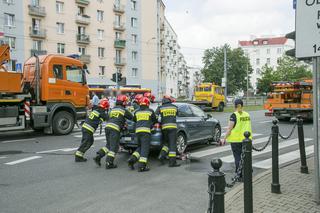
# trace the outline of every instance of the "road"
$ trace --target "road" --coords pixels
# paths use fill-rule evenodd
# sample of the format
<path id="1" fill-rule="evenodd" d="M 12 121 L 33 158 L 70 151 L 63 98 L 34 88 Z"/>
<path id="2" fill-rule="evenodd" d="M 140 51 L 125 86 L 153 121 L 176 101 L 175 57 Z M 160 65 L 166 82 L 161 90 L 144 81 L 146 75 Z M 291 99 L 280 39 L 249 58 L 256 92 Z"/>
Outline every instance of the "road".
<path id="1" fill-rule="evenodd" d="M 119 154 L 117 159 L 118 169 L 105 171 L 104 167 L 97 168 L 92 159 L 95 155 L 95 151 L 104 145 L 104 136 L 97 135 L 94 145 L 87 153 L 89 161 L 85 163 L 74 163 L 73 153 L 80 143 L 81 133 L 79 129 L 75 129 L 71 135 L 65 136 L 50 136 L 30 131 L 26 132 L 20 132 L 0 133 L 0 200 L 1 212 L 7 213 L 24 212 L 110 212 L 114 213 L 133 212 L 205 212 L 208 203 L 207 184 L 207 174 L 210 169 L 210 159 L 215 158 L 221 158 L 224 162 L 222 171 L 226 173 L 228 183 L 233 175 L 234 168 L 232 155 L 229 146 L 222 147 L 204 144 L 189 147 L 188 151 L 193 159 L 181 162 L 182 166 L 178 168 L 170 168 L 160 165 L 156 158 L 158 153 L 152 153 L 150 163 L 151 171 L 146 173 L 139 173 L 128 169 L 126 163 L 129 154 L 124 152 Z M 255 146 L 261 146 L 266 142 L 271 130 L 271 118 L 264 117 L 263 111 L 251 112 L 253 122 L 254 142 Z M 299 159 L 297 133 L 288 141 L 280 143 L 280 160 L 281 166 Z M 259 153 L 253 152 L 254 175 L 271 167 L 271 157 L 270 146 L 266 151 Z M 312 123 L 307 123 L 305 129 L 306 143 L 308 154 L 312 155 Z M 225 113 L 213 113 L 214 117 L 221 121 L 224 133 L 229 114 Z M 293 127 L 292 123 L 279 123 L 282 134 L 287 135 Z"/>

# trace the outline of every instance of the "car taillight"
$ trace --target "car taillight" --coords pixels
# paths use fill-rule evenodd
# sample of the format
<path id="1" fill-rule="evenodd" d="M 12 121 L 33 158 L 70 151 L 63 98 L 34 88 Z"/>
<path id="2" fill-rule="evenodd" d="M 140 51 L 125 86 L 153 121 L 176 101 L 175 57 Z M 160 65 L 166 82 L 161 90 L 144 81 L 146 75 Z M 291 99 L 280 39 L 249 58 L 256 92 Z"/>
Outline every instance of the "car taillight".
<path id="1" fill-rule="evenodd" d="M 160 123 L 157 123 L 154 125 L 154 129 L 161 129 L 161 127 Z"/>

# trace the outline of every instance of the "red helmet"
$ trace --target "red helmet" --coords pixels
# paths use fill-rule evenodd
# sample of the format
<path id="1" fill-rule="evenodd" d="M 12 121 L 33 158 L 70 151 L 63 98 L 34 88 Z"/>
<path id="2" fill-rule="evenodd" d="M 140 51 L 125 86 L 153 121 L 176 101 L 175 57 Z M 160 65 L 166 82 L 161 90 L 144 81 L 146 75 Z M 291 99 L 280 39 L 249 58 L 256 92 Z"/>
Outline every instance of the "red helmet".
<path id="1" fill-rule="evenodd" d="M 110 105 L 108 99 L 101 99 L 99 103 L 99 107 L 100 107 L 106 110 L 109 109 Z"/>
<path id="2" fill-rule="evenodd" d="M 149 98 L 145 97 L 143 97 L 140 102 L 140 106 L 149 106 L 150 105 L 150 101 Z"/>
<path id="3" fill-rule="evenodd" d="M 176 100 L 172 97 L 168 95 L 164 95 L 163 98 L 162 102 L 165 103 L 171 102 L 172 103 L 176 102 Z"/>
<path id="4" fill-rule="evenodd" d="M 155 100 L 155 96 L 153 95 L 151 95 L 151 99 L 150 97 L 152 104 Z"/>
<path id="5" fill-rule="evenodd" d="M 150 92 L 146 92 L 145 94 L 144 92 L 144 97 L 151 98 L 152 94 Z"/>
<path id="6" fill-rule="evenodd" d="M 137 101 L 138 105 L 143 97 L 143 95 L 141 94 L 137 94 L 134 99 L 136 103 Z"/>
<path id="7" fill-rule="evenodd" d="M 128 100 L 128 97 L 125 95 L 118 95 L 117 98 L 116 102 L 117 101 L 118 102 L 122 102 L 123 105 L 127 105 L 126 104 Z"/>

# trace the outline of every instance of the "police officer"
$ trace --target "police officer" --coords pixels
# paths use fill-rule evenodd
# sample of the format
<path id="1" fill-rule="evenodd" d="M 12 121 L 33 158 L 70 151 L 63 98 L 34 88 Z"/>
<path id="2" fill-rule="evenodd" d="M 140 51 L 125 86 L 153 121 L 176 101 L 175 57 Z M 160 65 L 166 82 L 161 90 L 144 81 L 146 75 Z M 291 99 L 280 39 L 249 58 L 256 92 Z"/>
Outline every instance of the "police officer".
<path id="1" fill-rule="evenodd" d="M 165 95 L 162 100 L 162 105 L 158 107 L 156 111 L 156 115 L 160 115 L 161 117 L 162 134 L 163 138 L 163 146 L 160 153 L 159 157 L 160 161 L 164 164 L 165 159 L 169 156 L 169 167 L 177 167 L 181 165 L 176 162 L 176 148 L 177 130 L 176 117 L 178 112 L 178 108 L 174 105 L 175 99 L 167 95 Z"/>
<path id="2" fill-rule="evenodd" d="M 148 157 L 149 153 L 151 138 L 151 129 L 153 125 L 157 122 L 157 119 L 155 114 L 153 110 L 149 108 L 150 102 L 150 101 L 147 97 L 143 97 L 140 102 L 140 108 L 134 113 L 134 117 L 133 119 L 135 123 L 136 121 L 136 129 L 135 131 L 138 143 L 138 147 L 136 150 L 128 160 L 128 164 L 130 168 L 134 169 L 134 165 L 137 161 L 139 162 L 138 169 L 139 167 L 139 172 L 149 171 L 150 169 L 147 164 Z"/>
<path id="3" fill-rule="evenodd" d="M 127 96 L 123 95 L 118 95 L 116 101 L 116 106 L 112 109 L 109 112 L 106 126 L 105 130 L 107 145 L 106 143 L 106 147 L 101 148 L 97 153 L 97 155 L 94 159 L 97 165 L 101 166 L 101 158 L 102 158 L 106 155 L 107 155 L 106 160 L 106 169 L 108 169 L 117 168 L 117 167 L 114 163 L 115 156 L 119 149 L 120 135 L 121 130 L 124 128 L 126 118 L 127 119 L 131 120 L 133 119 L 133 115 L 125 108 L 126 105 L 128 100 Z"/>
<path id="4" fill-rule="evenodd" d="M 75 161 L 78 162 L 83 162 L 87 161 L 87 159 L 83 157 L 85 152 L 91 147 L 94 141 L 94 137 L 93 135 L 96 130 L 101 123 L 102 122 L 106 120 L 107 116 L 107 111 L 109 108 L 109 103 L 107 99 L 101 99 L 97 108 L 90 113 L 87 117 L 85 121 L 82 126 L 82 139 L 81 144 L 80 146 L 75 154 Z"/>
<path id="5" fill-rule="evenodd" d="M 242 141 L 245 139 L 244 134 L 247 131 L 251 133 L 252 133 L 251 122 L 250 116 L 247 112 L 243 111 L 243 101 L 240 99 L 236 99 L 234 103 L 235 105 L 235 112 L 230 116 L 228 128 L 226 133 L 224 139 L 221 140 L 221 143 L 224 144 L 227 142 L 231 144 L 231 148 L 234 156 L 237 176 L 238 174 L 241 179 L 242 175 L 242 171 L 238 171 L 239 165 L 241 159 L 242 149 Z"/>

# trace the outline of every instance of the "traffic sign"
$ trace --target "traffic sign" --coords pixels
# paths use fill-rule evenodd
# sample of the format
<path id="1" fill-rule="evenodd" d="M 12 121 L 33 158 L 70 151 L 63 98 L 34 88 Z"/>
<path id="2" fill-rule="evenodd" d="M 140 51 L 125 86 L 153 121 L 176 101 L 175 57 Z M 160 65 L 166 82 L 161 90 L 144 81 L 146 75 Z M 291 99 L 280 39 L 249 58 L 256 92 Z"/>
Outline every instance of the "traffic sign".
<path id="1" fill-rule="evenodd" d="M 320 0 L 297 0 L 296 19 L 296 57 L 298 58 L 311 57 L 315 57 L 320 56 Z"/>

